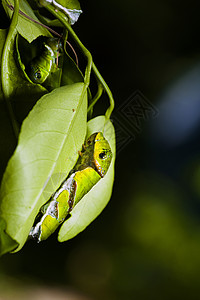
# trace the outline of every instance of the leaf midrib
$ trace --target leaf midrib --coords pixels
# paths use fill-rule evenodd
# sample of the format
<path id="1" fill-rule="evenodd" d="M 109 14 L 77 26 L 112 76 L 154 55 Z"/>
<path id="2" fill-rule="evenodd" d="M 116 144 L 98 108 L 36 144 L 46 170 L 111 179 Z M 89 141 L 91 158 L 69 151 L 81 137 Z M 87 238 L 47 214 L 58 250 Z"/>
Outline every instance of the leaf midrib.
<path id="1" fill-rule="evenodd" d="M 76 113 L 70 123 L 70 125 L 68 131 L 65 135 L 66 137 L 63 141 L 62 146 L 61 146 L 56 159 L 47 177 L 48 178 L 50 179 L 56 166 L 57 161 L 67 140 L 67 136 L 68 132 L 70 132 L 73 124 L 75 121 L 78 115 L 79 111 L 82 106 L 83 101 L 85 94 L 87 90 L 83 82 L 83 89 L 81 95 L 81 100 L 78 105 L 76 111 Z M 42 194 L 43 191 L 42 188 L 38 195 L 35 199 L 34 203 L 31 205 L 31 209 L 29 211 L 28 217 L 26 213 L 26 220 L 28 220 L 33 210 L 33 209 L 37 203 L 40 198 Z M 21 228 L 16 235 L 16 238 L 18 242 L 18 236 L 20 236 L 23 229 L 23 227 L 21 227 Z M 20 241 L 19 242 L 20 244 Z"/>

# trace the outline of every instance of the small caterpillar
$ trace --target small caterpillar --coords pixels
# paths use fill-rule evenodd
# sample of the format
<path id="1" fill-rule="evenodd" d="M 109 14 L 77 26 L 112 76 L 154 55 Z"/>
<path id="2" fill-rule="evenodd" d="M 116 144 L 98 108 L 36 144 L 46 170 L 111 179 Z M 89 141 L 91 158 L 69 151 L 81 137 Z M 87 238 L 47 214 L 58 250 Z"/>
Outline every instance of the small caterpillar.
<path id="1" fill-rule="evenodd" d="M 32 60 L 26 70 L 28 76 L 33 83 L 42 84 L 47 79 L 51 72 L 53 72 L 57 69 L 58 65 L 58 57 L 60 56 L 60 52 L 62 48 L 62 45 L 59 38 L 48 38 L 46 42 L 43 43 L 43 48 L 41 53 Z"/>
<path id="2" fill-rule="evenodd" d="M 83 150 L 79 153 L 79 158 L 74 168 L 70 173 L 69 177 L 64 181 L 56 192 L 52 196 L 48 202 L 41 208 L 40 212 L 41 218 L 31 229 L 29 237 L 35 239 L 39 242 L 46 239 L 50 236 L 72 211 L 74 206 L 81 200 L 102 177 L 104 177 L 110 165 L 112 158 L 112 152 L 109 144 L 100 131 L 92 134 L 86 141 L 83 146 Z"/>

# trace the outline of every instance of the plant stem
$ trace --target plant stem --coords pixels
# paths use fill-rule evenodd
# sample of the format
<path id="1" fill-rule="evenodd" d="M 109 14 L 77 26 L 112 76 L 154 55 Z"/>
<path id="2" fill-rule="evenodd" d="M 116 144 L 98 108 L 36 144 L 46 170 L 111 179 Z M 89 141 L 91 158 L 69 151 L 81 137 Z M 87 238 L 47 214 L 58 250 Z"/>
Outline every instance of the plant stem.
<path id="1" fill-rule="evenodd" d="M 90 52 L 88 50 L 82 43 L 78 37 L 73 30 L 71 26 L 68 21 L 68 18 L 64 16 L 62 12 L 57 11 L 56 12 L 54 7 L 50 5 L 45 6 L 54 16 L 60 20 L 60 21 L 65 27 L 69 32 L 72 37 L 77 44 L 78 46 L 86 57 L 88 61 L 85 74 L 85 83 L 88 87 L 90 82 L 90 78 L 91 70 L 92 69 L 98 82 L 99 81 L 104 88 L 108 95 L 110 101 L 110 105 L 105 114 L 106 118 L 109 119 L 114 108 L 114 100 L 111 92 L 108 86 L 95 65 L 92 60 L 92 56 Z M 97 99 L 95 95 L 95 103 L 92 104 L 94 105 L 99 98 L 99 96 Z M 88 109 L 89 111 L 91 108 L 91 104 Z"/>
<path id="2" fill-rule="evenodd" d="M 71 26 L 68 22 L 68 18 L 64 16 L 62 12 L 58 11 L 55 11 L 55 9 L 53 6 L 49 5 L 47 5 L 46 8 L 48 10 L 62 23 L 72 37 L 87 59 L 88 63 L 86 68 L 84 82 L 87 87 L 88 87 L 90 82 L 90 78 L 92 66 L 92 56 L 91 54 L 82 43 L 71 27 Z"/>
<path id="3" fill-rule="evenodd" d="M 10 50 L 10 46 L 11 44 L 10 42 L 16 34 L 17 32 L 16 28 L 17 26 L 18 20 L 19 4 L 19 0 L 14 0 L 14 4 L 15 8 L 12 17 L 11 22 L 8 33 L 5 43 L 2 55 L 2 66 L 1 71 L 2 85 L 2 89 L 6 102 L 8 111 L 11 121 L 14 132 L 17 139 L 18 139 L 19 131 L 19 127 L 17 122 L 9 99 L 10 95 L 10 91 L 8 91 L 7 86 L 7 75 L 5 71 L 4 73 L 4 66 L 8 64 L 8 60 L 7 57 Z"/>
<path id="4" fill-rule="evenodd" d="M 97 79 L 98 80 L 100 81 L 106 92 L 108 96 L 110 101 L 110 105 L 108 109 L 107 110 L 105 115 L 107 119 L 109 119 L 114 108 L 115 103 L 114 100 L 113 96 L 110 89 L 109 88 L 102 76 L 98 70 L 96 66 L 93 61 L 92 68 L 94 73 Z"/>
<path id="5" fill-rule="evenodd" d="M 97 81 L 97 92 L 89 106 L 87 111 L 89 116 L 91 117 L 92 111 L 93 111 L 93 107 L 101 96 L 104 90 L 104 88 L 100 81 Z"/>

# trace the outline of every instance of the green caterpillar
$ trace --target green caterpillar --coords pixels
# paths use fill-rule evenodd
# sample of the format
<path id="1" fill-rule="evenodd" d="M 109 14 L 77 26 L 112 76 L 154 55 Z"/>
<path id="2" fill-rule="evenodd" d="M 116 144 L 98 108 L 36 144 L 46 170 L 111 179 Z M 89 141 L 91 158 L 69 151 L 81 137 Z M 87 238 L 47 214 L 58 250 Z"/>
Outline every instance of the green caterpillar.
<path id="1" fill-rule="evenodd" d="M 93 134 L 88 138 L 83 146 L 83 150 L 79 153 L 80 155 L 78 160 L 74 168 L 70 173 L 70 176 L 63 182 L 58 190 L 54 193 L 49 201 L 41 208 L 40 215 L 42 215 L 39 221 L 32 228 L 28 237 L 35 239 L 39 242 L 46 239 L 51 235 L 70 213 L 75 205 L 79 202 L 102 177 L 104 177 L 111 163 L 112 155 L 110 145 L 101 132 L 98 132 Z"/>
<path id="2" fill-rule="evenodd" d="M 60 39 L 56 38 L 48 38 L 46 42 L 43 43 L 43 45 L 41 53 L 32 60 L 26 70 L 28 76 L 33 83 L 41 84 L 45 82 L 46 78 L 47 79 L 51 72 L 54 72 L 57 68 L 58 67 L 57 62 L 59 55 L 60 57 L 60 52 L 62 48 L 61 44 Z"/>

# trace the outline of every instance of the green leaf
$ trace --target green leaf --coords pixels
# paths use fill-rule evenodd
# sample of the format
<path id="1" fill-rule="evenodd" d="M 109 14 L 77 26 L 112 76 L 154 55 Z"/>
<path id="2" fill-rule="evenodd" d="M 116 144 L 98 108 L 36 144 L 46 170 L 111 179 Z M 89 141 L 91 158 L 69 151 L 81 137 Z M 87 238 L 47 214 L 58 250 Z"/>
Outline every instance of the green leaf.
<path id="1" fill-rule="evenodd" d="M 16 247 L 17 249 L 18 243 L 11 238 L 7 234 L 5 231 L 6 227 L 6 225 L 5 221 L 1 218 L 0 219 L 0 256 L 8 252 L 12 252 Z"/>
<path id="2" fill-rule="evenodd" d="M 1 212 L 1 217 L 6 221 L 7 225 L 6 232 L 10 237 L 18 242 L 20 246 L 17 250 L 21 248 L 27 239 L 30 229 L 41 206 L 49 199 L 49 195 L 53 193 L 60 185 L 74 165 L 78 157 L 78 150 L 80 150 L 85 139 L 86 131 L 87 103 L 87 99 L 86 86 L 82 83 L 79 83 L 61 87 L 42 97 L 35 106 L 23 123 L 22 126 L 18 145 L 14 154 L 10 160 L 3 178 L 0 193 L 1 204 L 0 208 Z M 56 184 L 52 185 L 55 177 L 58 177 Z"/>
<path id="3" fill-rule="evenodd" d="M 40 85 L 35 84 L 31 83 L 25 78 L 23 73 L 20 69 L 20 65 L 16 58 L 19 58 L 16 53 L 15 40 L 16 40 L 17 32 L 15 29 L 11 36 L 7 36 L 6 40 L 4 44 L 4 52 L 2 56 L 1 67 L 3 76 L 1 81 L 4 95 L 6 99 L 10 99 L 9 100 L 12 104 L 17 119 L 20 124 L 27 115 L 30 110 L 39 98 L 47 92 L 45 88 Z"/>
<path id="4" fill-rule="evenodd" d="M 0 168 L 0 182 L 1 180 L 8 161 L 14 150 L 16 146 L 16 141 L 12 127 L 11 122 L 10 122 L 5 101 L 5 99 L 3 99 L 3 95 L 1 83 L 2 82 L 1 77 L 1 71 L 0 74 L 0 138 L 1 136 L 0 143 L 0 155 L 1 159 Z M 0 29 L 0 57 L 2 57 L 2 53 L 7 34 L 7 30 Z M 0 70 L 1 68 L 1 58 L 0 60 Z"/>
<path id="5" fill-rule="evenodd" d="M 93 119 L 88 122 L 87 135 L 88 136 L 95 132 L 102 131 L 105 137 L 108 141 L 111 147 L 113 155 L 112 161 L 108 171 L 104 178 L 101 179 L 81 200 L 74 208 L 71 213 L 71 217 L 65 221 L 61 228 L 59 232 L 58 239 L 61 243 L 72 238 L 85 229 L 101 212 L 107 204 L 111 196 L 114 177 L 115 150 L 115 133 L 114 128 L 111 122 L 107 120 L 104 116 L 100 116 Z"/>
<path id="6" fill-rule="evenodd" d="M 80 6 L 79 1 L 75 0 L 60 0 L 49 2 L 49 0 L 40 0 L 41 5 L 46 6 L 48 7 L 50 2 L 51 7 L 55 7 L 58 10 L 65 14 L 69 19 L 69 23 L 72 25 L 77 21 L 82 11 L 80 8 Z"/>
<path id="7" fill-rule="evenodd" d="M 80 4 L 78 0 L 58 0 L 57 2 L 62 5 L 62 6 L 67 8 L 70 9 L 75 9 L 79 10 L 81 9 Z"/>
<path id="8" fill-rule="evenodd" d="M 51 3 L 51 6 L 55 9 L 59 10 L 65 13 L 70 20 L 71 25 L 72 25 L 77 21 L 79 17 L 82 12 L 79 1 L 77 0 L 58 0 Z M 35 13 L 35 15 L 39 18 L 42 23 L 48 26 L 64 27 L 63 26 L 63 25 L 59 20 L 55 19 L 52 20 L 46 17 L 47 16 L 42 16 L 42 15 L 39 11 L 34 9 Z M 46 0 L 38 0 L 39 4 L 44 7 L 49 6 L 50 2 Z M 30 3 L 31 5 L 33 4 L 31 3 Z"/>
<path id="9" fill-rule="evenodd" d="M 37 17 L 40 21 L 41 23 L 49 27 L 63 27 L 63 26 L 60 22 L 59 20 L 55 19 L 53 19 L 53 20 L 46 17 L 41 14 L 38 10 L 34 10 L 34 12 Z"/>
<path id="10" fill-rule="evenodd" d="M 30 44 L 33 40 L 42 35 L 45 36 L 51 36 L 48 30 L 40 25 L 35 23 L 34 22 L 19 14 L 18 19 L 18 23 L 16 29 Z M 20 2 L 19 9 L 28 16 L 34 20 L 39 22 L 38 18 L 35 15 L 29 4 L 28 4 L 26 0 L 20 0 Z M 13 12 L 12 11 L 6 4 L 6 0 L 3 0 L 2 2 L 5 10 L 10 18 L 11 18 Z M 10 4 L 14 5 L 14 1 L 10 0 Z"/>

